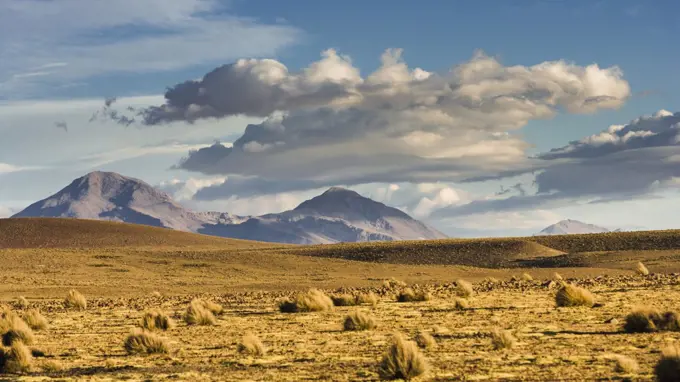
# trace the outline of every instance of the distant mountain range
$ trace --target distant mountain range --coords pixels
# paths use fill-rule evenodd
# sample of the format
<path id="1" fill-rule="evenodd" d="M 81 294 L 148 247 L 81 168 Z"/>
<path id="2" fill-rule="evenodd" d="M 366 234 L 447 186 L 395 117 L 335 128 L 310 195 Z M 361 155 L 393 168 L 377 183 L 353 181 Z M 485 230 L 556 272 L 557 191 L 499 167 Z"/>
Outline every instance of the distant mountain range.
<path id="1" fill-rule="evenodd" d="M 67 217 L 85 219 L 108 220 L 162 227 L 217 236 L 271 242 L 310 244 L 345 242 L 411 240 L 447 238 L 444 234 L 399 210 L 364 197 L 353 191 L 335 187 L 289 211 L 261 216 L 238 216 L 222 212 L 195 212 L 187 210 L 165 193 L 140 180 L 109 172 L 93 172 L 75 180 L 69 185 L 55 194 L 31 205 L 12 217 Z"/>
<path id="2" fill-rule="evenodd" d="M 608 232 L 612 232 L 609 229 L 595 225 L 582 222 L 575 220 L 567 219 L 556 223 L 545 228 L 535 235 L 554 235 L 577 234 L 599 233 Z M 615 230 L 614 232 L 621 231 L 619 230 Z"/>

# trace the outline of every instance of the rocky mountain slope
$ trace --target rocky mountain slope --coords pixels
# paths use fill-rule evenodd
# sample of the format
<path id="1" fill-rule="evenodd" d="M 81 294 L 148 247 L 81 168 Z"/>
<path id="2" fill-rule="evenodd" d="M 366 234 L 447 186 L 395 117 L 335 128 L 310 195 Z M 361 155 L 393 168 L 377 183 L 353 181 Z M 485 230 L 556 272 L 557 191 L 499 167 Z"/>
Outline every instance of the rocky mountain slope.
<path id="1" fill-rule="evenodd" d="M 165 193 L 140 180 L 108 172 L 94 172 L 75 180 L 59 192 L 26 208 L 13 217 L 68 217 L 86 219 L 108 220 L 162 227 L 211 235 L 271 242 L 310 244 L 344 242 L 410 240 L 445 238 L 444 234 L 398 210 L 364 197 L 355 192 L 341 188 L 332 188 L 320 195 L 299 205 L 294 210 L 254 217 L 243 217 L 220 212 L 195 212 L 187 210 Z"/>

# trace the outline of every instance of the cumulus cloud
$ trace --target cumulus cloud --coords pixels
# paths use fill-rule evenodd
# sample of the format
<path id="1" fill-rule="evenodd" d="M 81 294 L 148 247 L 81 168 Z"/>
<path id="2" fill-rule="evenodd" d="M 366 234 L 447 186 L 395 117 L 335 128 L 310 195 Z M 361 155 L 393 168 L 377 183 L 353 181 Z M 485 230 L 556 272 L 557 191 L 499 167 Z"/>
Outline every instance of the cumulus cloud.
<path id="1" fill-rule="evenodd" d="M 494 58 L 478 52 L 471 59 L 442 74 L 432 73 L 420 68 L 410 69 L 402 58 L 401 49 L 390 49 L 383 54 L 381 67 L 363 78 L 348 58 L 332 50 L 326 51 L 321 59 L 298 72 L 292 73 L 280 62 L 273 60 L 242 60 L 218 68 L 198 80 L 184 82 L 168 89 L 165 104 L 139 109 L 126 116 L 146 125 L 239 115 L 268 116 L 262 123 L 250 124 L 232 147 L 216 144 L 192 152 L 176 167 L 209 175 L 241 175 L 240 185 L 250 180 L 252 189 L 268 193 L 300 190 L 304 187 L 323 187 L 336 184 L 353 185 L 374 182 L 382 183 L 456 181 L 482 176 L 498 176 L 509 171 L 523 172 L 531 165 L 526 156 L 529 145 L 512 133 L 532 120 L 550 118 L 561 110 L 574 113 L 588 113 L 621 106 L 631 92 L 618 67 L 602 68 L 594 64 L 585 67 L 564 61 L 550 61 L 531 66 L 504 66 Z M 215 188 L 197 193 L 197 198 L 219 198 L 219 192 Z M 220 187 L 223 197 L 236 187 L 228 181 Z"/>
<path id="2" fill-rule="evenodd" d="M 14 210 L 8 207 L 0 206 L 0 218 L 6 218 L 12 216 L 15 212 Z"/>
<path id="3" fill-rule="evenodd" d="M 504 198 L 492 198 L 474 201 L 464 205 L 448 207 L 437 211 L 435 215 L 440 217 L 463 216 L 491 211 L 518 211 L 536 208 L 556 208 L 578 204 L 599 204 L 645 198 L 656 198 L 658 193 L 678 188 L 680 176 L 680 138 L 680 114 L 662 110 L 652 115 L 639 117 L 623 125 L 613 125 L 599 133 L 571 142 L 567 145 L 538 155 L 534 158 L 537 171 L 534 182 L 535 193 L 528 194 L 521 183 L 515 195 Z M 506 196 L 511 189 L 502 189 L 496 196 Z"/>
<path id="4" fill-rule="evenodd" d="M 185 180 L 181 180 L 176 178 L 166 181 L 162 181 L 157 187 L 171 195 L 176 200 L 181 202 L 182 201 L 191 200 L 196 193 L 203 188 L 222 183 L 226 180 L 226 177 L 211 177 L 207 178 L 190 178 Z"/>

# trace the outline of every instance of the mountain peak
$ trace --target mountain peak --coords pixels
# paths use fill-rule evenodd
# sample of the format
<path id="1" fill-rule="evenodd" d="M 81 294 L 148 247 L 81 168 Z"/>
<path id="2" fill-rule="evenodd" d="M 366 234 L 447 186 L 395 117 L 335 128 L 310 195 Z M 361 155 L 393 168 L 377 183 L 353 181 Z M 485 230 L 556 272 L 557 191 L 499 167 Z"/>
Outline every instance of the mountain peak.
<path id="1" fill-rule="evenodd" d="M 549 226 L 540 231 L 537 235 L 553 235 L 576 234 L 601 233 L 606 232 L 610 232 L 610 230 L 606 228 L 572 219 L 565 219 Z"/>
<path id="2" fill-rule="evenodd" d="M 403 212 L 397 209 L 363 196 L 354 191 L 340 187 L 331 187 L 324 193 L 300 204 L 294 211 L 303 211 L 315 213 L 321 215 L 345 219 L 352 221 L 362 220 L 375 221 L 381 218 L 392 217 L 396 217 L 406 219 L 413 219 Z"/>

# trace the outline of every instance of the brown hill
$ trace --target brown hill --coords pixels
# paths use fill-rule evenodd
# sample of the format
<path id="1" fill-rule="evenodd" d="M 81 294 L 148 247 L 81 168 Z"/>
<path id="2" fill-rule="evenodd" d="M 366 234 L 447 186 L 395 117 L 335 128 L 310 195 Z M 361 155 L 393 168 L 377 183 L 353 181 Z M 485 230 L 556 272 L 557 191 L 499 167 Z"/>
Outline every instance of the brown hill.
<path id="1" fill-rule="evenodd" d="M 0 249 L 7 248 L 85 248 L 118 247 L 171 246 L 202 246 L 242 247 L 246 248 L 282 246 L 243 240 L 228 239 L 148 226 L 105 221 L 61 218 L 12 218 L 8 219 L 0 219 Z"/>

